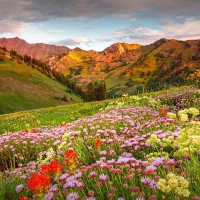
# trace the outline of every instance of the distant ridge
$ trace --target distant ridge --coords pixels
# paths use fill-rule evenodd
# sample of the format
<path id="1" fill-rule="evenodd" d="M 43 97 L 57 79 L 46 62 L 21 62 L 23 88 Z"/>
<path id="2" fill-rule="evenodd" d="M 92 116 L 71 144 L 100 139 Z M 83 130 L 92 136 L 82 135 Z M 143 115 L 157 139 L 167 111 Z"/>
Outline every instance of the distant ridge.
<path id="1" fill-rule="evenodd" d="M 59 54 L 68 53 L 70 50 L 70 48 L 63 46 L 59 46 L 47 44 L 40 43 L 32 44 L 27 43 L 26 41 L 17 37 L 13 38 L 0 38 L 0 45 L 1 47 L 5 47 L 8 51 L 14 50 L 17 51 L 18 54 L 23 56 L 26 55 L 27 55 L 42 61 L 45 61 L 45 59 L 55 53 L 55 54 Z"/>

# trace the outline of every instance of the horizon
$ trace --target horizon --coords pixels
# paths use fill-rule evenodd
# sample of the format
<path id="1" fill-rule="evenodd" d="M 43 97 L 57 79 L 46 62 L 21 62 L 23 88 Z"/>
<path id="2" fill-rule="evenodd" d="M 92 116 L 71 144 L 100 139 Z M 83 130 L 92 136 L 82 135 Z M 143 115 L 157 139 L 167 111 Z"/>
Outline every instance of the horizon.
<path id="1" fill-rule="evenodd" d="M 63 46 L 68 48 L 71 50 L 75 50 L 73 49 L 79 48 L 84 51 L 92 51 L 101 52 L 105 50 L 105 49 L 110 47 L 111 46 L 115 44 L 124 44 L 122 43 L 131 44 L 138 44 L 140 45 L 142 44 L 136 43 L 132 43 L 122 42 L 118 42 L 111 44 L 103 49 L 104 50 L 99 51 L 92 49 L 90 49 L 86 50 L 77 46 L 73 48 L 71 48 L 67 47 L 69 46 L 59 45 L 48 43 L 39 42 L 35 43 L 30 43 L 28 42 L 24 39 L 20 38 L 16 36 L 17 37 L 8 38 L 4 37 L 2 38 L 8 39 L 12 39 L 17 38 L 23 40 L 29 44 L 31 45 L 31 44 L 33 45 L 42 43 L 41 44 L 53 45 L 58 46 Z M 172 38 L 168 39 L 170 38 L 161 38 L 148 44 L 145 44 L 148 45 L 149 45 L 153 43 L 162 39 L 170 40 L 185 41 L 189 41 L 187 40 L 180 40 Z M 199 38 L 195 38 L 197 39 L 190 39 L 193 40 L 200 40 Z M 145 46 L 146 45 L 142 45 L 143 46 Z M 0 39 L 2 39 L 1 37 Z"/>
<path id="2" fill-rule="evenodd" d="M 31 44 L 40 43 L 50 44 L 60 46 L 65 46 L 71 49 L 78 47 L 84 50 L 89 50 L 102 51 L 106 48 L 115 43 L 123 43 L 147 45 L 162 38 L 182 40 L 191 40 L 198 39 L 200 35 L 200 31 L 198 27 L 200 23 L 200 12 L 199 14 L 200 1 L 194 0 L 189 1 L 185 0 L 170 1 L 142 0 L 118 0 L 120 1 L 111 0 L 107 1 L 103 0 L 92 1 L 94 0 L 57 0 L 56 2 L 52 0 L 38 0 L 32 1 L 20 0 L 16 1 L 12 0 L 2 0 L 0 11 L 0 38 L 11 38 L 18 37 Z"/>

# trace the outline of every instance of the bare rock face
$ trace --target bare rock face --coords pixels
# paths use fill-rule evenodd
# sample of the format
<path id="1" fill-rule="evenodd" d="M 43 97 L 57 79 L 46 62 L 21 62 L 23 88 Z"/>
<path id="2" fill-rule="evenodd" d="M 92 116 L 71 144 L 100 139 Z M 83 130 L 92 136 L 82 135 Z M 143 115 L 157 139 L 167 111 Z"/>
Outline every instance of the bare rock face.
<path id="1" fill-rule="evenodd" d="M 63 46 L 59 46 L 47 44 L 40 43 L 32 44 L 27 43 L 26 41 L 21 39 L 17 37 L 13 38 L 0 38 L 0 45 L 1 47 L 5 47 L 8 51 L 15 50 L 20 55 L 27 55 L 42 61 L 45 61 L 45 59 L 55 53 L 56 54 L 62 54 L 67 53 L 71 50 L 67 47 Z"/>

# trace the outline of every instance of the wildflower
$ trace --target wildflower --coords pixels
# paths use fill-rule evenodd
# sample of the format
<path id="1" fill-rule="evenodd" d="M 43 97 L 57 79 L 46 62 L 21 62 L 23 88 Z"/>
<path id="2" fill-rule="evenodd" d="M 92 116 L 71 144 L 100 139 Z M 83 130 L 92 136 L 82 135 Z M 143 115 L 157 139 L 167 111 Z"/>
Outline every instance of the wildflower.
<path id="1" fill-rule="evenodd" d="M 113 187 L 111 189 L 110 187 L 110 192 L 113 193 L 117 190 L 115 189 L 117 188 Z"/>
<path id="2" fill-rule="evenodd" d="M 88 190 L 88 195 L 91 196 L 95 195 L 94 194 L 94 191 L 90 190 L 89 192 Z"/>
<path id="3" fill-rule="evenodd" d="M 149 200 L 157 200 L 157 199 L 156 195 L 151 195 Z"/>
<path id="4" fill-rule="evenodd" d="M 100 183 L 101 182 L 106 182 L 108 179 L 107 175 L 102 174 L 102 175 L 99 176 Z"/>
<path id="5" fill-rule="evenodd" d="M 190 194 L 189 189 L 188 191 L 189 183 L 189 182 L 181 176 L 177 176 L 177 175 L 171 172 L 167 174 L 166 179 L 159 179 L 158 183 L 157 188 L 166 193 L 170 193 L 169 192 L 174 190 L 175 194 L 179 195 L 180 196 L 188 197 Z"/>
<path id="6" fill-rule="evenodd" d="M 193 118 L 197 116 L 198 114 L 199 116 L 199 110 L 196 108 L 189 108 L 188 111 L 189 114 L 192 114 Z"/>
<path id="7" fill-rule="evenodd" d="M 138 197 L 134 200 L 145 200 L 145 198 L 143 197 Z"/>
<path id="8" fill-rule="evenodd" d="M 169 108 L 165 106 L 161 105 L 160 104 L 160 108 L 159 113 L 161 117 L 166 117 L 169 110 Z"/>
<path id="9" fill-rule="evenodd" d="M 67 163 L 70 173 L 74 173 L 77 166 L 76 165 L 77 160 L 77 156 L 76 152 L 72 149 L 70 149 L 66 152 L 65 153 L 66 158 L 65 156 L 65 162 Z"/>
<path id="10" fill-rule="evenodd" d="M 16 190 L 17 193 L 21 192 L 23 190 L 24 186 L 25 185 L 21 184 L 17 186 L 15 190 Z"/>
<path id="11" fill-rule="evenodd" d="M 109 199 L 113 199 L 114 198 L 114 194 L 110 193 L 107 195 L 108 200 Z"/>
<path id="12" fill-rule="evenodd" d="M 95 184 L 97 187 L 101 187 L 102 186 L 102 182 L 98 182 Z"/>
<path id="13" fill-rule="evenodd" d="M 194 196 L 193 195 L 192 200 L 200 200 L 200 197 L 198 196 Z"/>
<path id="14" fill-rule="evenodd" d="M 188 153 L 186 153 L 182 156 L 185 158 L 191 159 L 190 158 L 190 154 Z"/>
<path id="15" fill-rule="evenodd" d="M 18 198 L 20 199 L 18 200 L 31 200 L 31 198 L 27 198 L 27 197 L 22 196 Z"/>
<path id="16" fill-rule="evenodd" d="M 90 178 L 94 178 L 98 176 L 97 172 L 93 171 L 95 172 L 90 172 L 89 176 Z"/>
<path id="17" fill-rule="evenodd" d="M 80 196 L 76 193 L 69 193 L 67 196 L 66 200 L 77 200 L 79 197 Z"/>
<path id="18" fill-rule="evenodd" d="M 181 122 L 186 122 L 188 119 L 188 115 L 186 114 L 180 114 L 179 117 Z"/>
<path id="19" fill-rule="evenodd" d="M 95 145 L 97 149 L 97 151 L 100 151 L 101 149 L 101 141 L 102 140 L 98 139 L 95 141 Z"/>
<path id="20" fill-rule="evenodd" d="M 142 172 L 145 174 L 150 174 L 154 173 L 154 172 L 156 169 L 156 167 L 151 165 L 149 166 L 147 166 L 145 170 Z"/>
<path id="21" fill-rule="evenodd" d="M 128 188 L 128 184 L 124 183 L 123 186 L 124 188 Z"/>
<path id="22" fill-rule="evenodd" d="M 29 189 L 30 190 L 35 194 L 39 194 L 44 193 L 48 190 L 50 183 L 50 177 L 45 175 L 46 174 L 38 173 L 34 173 L 28 178 L 27 185 Z"/>
<path id="23" fill-rule="evenodd" d="M 177 117 L 175 113 L 168 112 L 167 115 L 168 117 L 172 119 L 176 119 Z"/>
<path id="24" fill-rule="evenodd" d="M 41 170 L 48 173 L 52 173 L 57 174 L 55 173 L 59 174 L 62 170 L 63 171 L 64 168 L 63 168 L 62 164 L 56 161 L 57 160 L 52 160 L 46 167 L 44 166 L 41 167 Z"/>
<path id="25" fill-rule="evenodd" d="M 51 193 L 47 193 L 44 197 L 44 200 L 52 200 L 54 196 L 53 192 L 49 192 Z"/>
<path id="26" fill-rule="evenodd" d="M 140 188 L 137 186 L 132 186 L 129 188 L 131 192 L 135 192 L 136 193 L 140 191 Z"/>

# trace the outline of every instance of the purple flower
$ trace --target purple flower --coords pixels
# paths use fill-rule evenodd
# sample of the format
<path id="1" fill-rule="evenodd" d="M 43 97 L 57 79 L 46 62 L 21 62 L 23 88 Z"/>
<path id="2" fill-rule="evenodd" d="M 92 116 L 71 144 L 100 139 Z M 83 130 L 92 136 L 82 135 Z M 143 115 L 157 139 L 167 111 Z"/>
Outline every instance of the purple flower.
<path id="1" fill-rule="evenodd" d="M 145 200 L 144 197 L 138 197 L 134 200 Z"/>
<path id="2" fill-rule="evenodd" d="M 141 181 L 144 185 L 148 186 L 150 184 L 151 180 L 148 176 L 147 178 L 142 178 Z"/>
<path id="3" fill-rule="evenodd" d="M 44 200 L 52 200 L 54 196 L 55 195 L 51 192 L 49 193 L 44 196 Z"/>
<path id="4" fill-rule="evenodd" d="M 141 181 L 144 185 L 149 186 L 151 189 L 156 190 L 157 188 L 157 182 L 156 181 L 151 179 L 148 177 L 144 178 L 142 178 Z"/>
<path id="5" fill-rule="evenodd" d="M 17 186 L 15 190 L 16 190 L 17 193 L 21 192 L 23 190 L 24 186 L 25 185 L 21 184 Z"/>
<path id="6" fill-rule="evenodd" d="M 165 157 L 157 157 L 159 158 L 155 158 L 151 164 L 151 165 L 155 166 L 159 166 L 163 164 L 166 159 Z"/>
<path id="7" fill-rule="evenodd" d="M 94 178 L 98 176 L 98 174 L 94 171 L 92 172 L 90 172 L 89 176 L 90 178 Z"/>
<path id="8" fill-rule="evenodd" d="M 80 196 L 76 193 L 71 193 L 67 195 L 66 200 L 77 200 L 79 197 Z"/>
<path id="9" fill-rule="evenodd" d="M 108 178 L 107 175 L 102 174 L 102 175 L 99 176 L 99 180 L 102 182 L 106 182 Z"/>
<path id="10" fill-rule="evenodd" d="M 151 189 L 156 190 L 157 188 L 157 182 L 155 180 L 151 180 L 150 184 L 149 185 Z"/>
<path id="11" fill-rule="evenodd" d="M 156 167 L 151 165 L 149 167 L 148 165 L 144 171 L 144 174 L 152 174 L 156 169 Z"/>
<path id="12" fill-rule="evenodd" d="M 57 184 L 54 184 L 50 189 L 50 191 L 55 193 L 56 191 L 57 193 L 58 189 Z"/>

